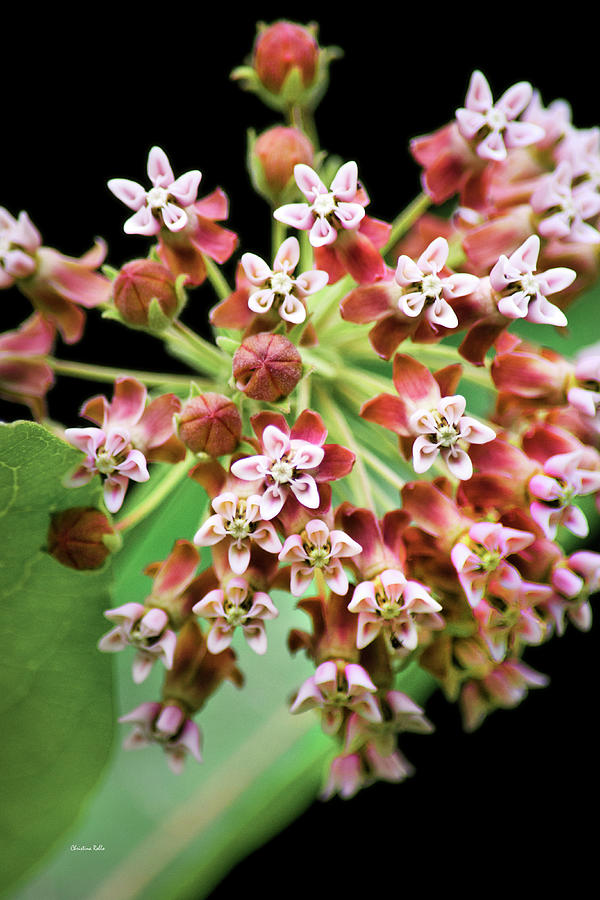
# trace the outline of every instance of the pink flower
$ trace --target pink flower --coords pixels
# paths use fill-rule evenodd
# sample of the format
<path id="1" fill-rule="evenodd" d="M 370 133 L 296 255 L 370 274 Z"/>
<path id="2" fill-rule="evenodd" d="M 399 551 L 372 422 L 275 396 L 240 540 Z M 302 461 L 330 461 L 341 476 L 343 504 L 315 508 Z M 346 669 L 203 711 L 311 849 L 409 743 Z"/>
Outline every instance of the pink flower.
<path id="1" fill-rule="evenodd" d="M 448 328 L 456 328 L 459 322 L 450 302 L 453 298 L 468 295 L 476 290 L 479 280 L 475 275 L 451 273 L 445 268 L 450 246 L 445 238 L 439 236 L 425 249 L 416 262 L 406 255 L 402 255 L 398 258 L 395 276 L 395 282 L 404 289 L 398 301 L 398 306 L 402 313 L 409 317 L 418 317 L 425 309 L 425 316 L 433 327 L 439 325 Z"/>
<path id="2" fill-rule="evenodd" d="M 346 163 L 339 169 L 328 190 L 314 170 L 304 163 L 297 164 L 294 168 L 294 173 L 298 186 L 309 202 L 288 204 L 276 209 L 273 216 L 279 221 L 302 230 L 308 230 L 310 243 L 314 248 L 334 243 L 338 235 L 338 229 L 357 229 L 365 213 L 364 206 L 355 200 L 358 190 L 358 173 L 357 164 L 352 161 Z"/>
<path id="3" fill-rule="evenodd" d="M 165 152 L 155 145 L 149 152 L 147 168 L 148 175 L 153 187 L 147 191 L 138 183 L 122 178 L 113 178 L 107 184 L 112 193 L 135 213 L 124 224 L 124 233 L 151 236 L 158 234 L 163 225 L 171 231 L 178 232 L 188 224 L 185 208 L 193 204 L 197 198 L 198 189 L 202 175 L 198 170 L 191 170 L 176 180 Z"/>
<path id="4" fill-rule="evenodd" d="M 530 505 L 531 516 L 550 540 L 554 540 L 560 524 L 579 537 L 586 537 L 589 532 L 589 528 L 585 514 L 573 501 L 576 497 L 600 491 L 600 471 L 583 468 L 584 456 L 583 450 L 574 450 L 570 452 L 557 454 L 547 459 L 543 467 L 543 473 L 536 474 L 529 480 L 528 487 L 530 494 L 535 498 Z"/>
<path id="5" fill-rule="evenodd" d="M 116 378 L 113 400 L 109 403 L 104 396 L 94 397 L 82 406 L 81 415 L 98 423 L 101 427 L 65 429 L 65 439 L 86 455 L 85 461 L 64 481 L 69 486 L 74 487 L 87 483 L 96 473 L 104 477 L 104 498 L 108 510 L 113 513 L 120 509 L 130 480 L 141 482 L 148 480 L 147 460 L 160 459 L 176 460 L 182 458 L 180 450 L 186 448 L 173 441 L 173 415 L 180 410 L 180 400 L 174 395 L 161 395 L 146 405 L 147 393 L 145 386 L 131 377 Z"/>
<path id="6" fill-rule="evenodd" d="M 566 160 L 560 162 L 553 172 L 542 178 L 538 187 L 531 196 L 530 201 L 532 209 L 540 217 L 536 229 L 542 237 L 575 243 L 590 244 L 600 243 L 600 232 L 587 220 L 594 219 L 600 212 L 600 195 L 589 183 L 574 184 L 574 174 L 570 163 Z"/>
<path id="7" fill-rule="evenodd" d="M 569 389 L 567 397 L 570 404 L 586 416 L 595 417 L 600 407 L 600 345 L 595 345 L 586 349 L 575 359 L 574 376 L 578 383 Z"/>
<path id="8" fill-rule="evenodd" d="M 476 729 L 490 712 L 498 708 L 512 708 L 518 705 L 527 695 L 529 688 L 543 687 L 548 684 L 548 678 L 519 660 L 509 659 L 501 662 L 479 680 L 470 680 L 464 685 L 460 697 L 460 706 L 465 730 L 471 732 Z"/>
<path id="9" fill-rule="evenodd" d="M 12 401 L 27 404 L 37 418 L 42 418 L 45 412 L 44 399 L 47 391 L 54 384 L 54 372 L 46 360 L 54 342 L 55 328 L 38 313 L 34 313 L 16 329 L 0 335 L 0 396 Z"/>
<path id="10" fill-rule="evenodd" d="M 116 608 L 105 611 L 104 616 L 115 623 L 115 627 L 101 638 L 97 648 L 103 652 L 117 652 L 128 646 L 133 646 L 137 651 L 134 659 L 132 672 L 134 683 L 141 683 L 147 678 L 154 662 L 160 659 L 168 670 L 172 667 L 176 641 L 176 634 L 168 627 L 169 617 L 164 610 L 157 608 L 150 608 L 138 603 L 128 603 Z"/>
<path id="11" fill-rule="evenodd" d="M 521 582 L 521 577 L 517 569 L 506 561 L 506 557 L 518 552 L 534 542 L 535 534 L 503 526 L 499 523 L 478 522 L 469 529 L 467 538 L 456 543 L 450 552 L 451 559 L 469 603 L 473 608 L 477 608 L 487 591 L 490 582 L 498 583 L 504 588 L 518 588 Z"/>
<path id="12" fill-rule="evenodd" d="M 483 444 L 493 440 L 496 434 L 490 427 L 465 414 L 466 400 L 462 395 L 443 396 L 437 380 L 426 367 L 409 355 L 396 354 L 393 367 L 393 381 L 399 396 L 382 394 L 365 403 L 361 409 L 361 416 L 393 431 L 403 437 L 415 437 L 412 446 L 412 457 L 414 470 L 420 474 L 426 472 L 440 455 L 452 474 L 460 480 L 470 479 L 474 469 L 466 448 L 471 444 Z"/>
<path id="13" fill-rule="evenodd" d="M 482 158 L 493 161 L 500 161 L 506 158 L 508 149 L 528 146 L 542 140 L 545 133 L 542 127 L 532 122 L 515 121 L 531 102 L 533 91 L 531 85 L 526 82 L 521 82 L 509 88 L 495 104 L 487 80 L 481 72 L 477 70 L 472 74 L 464 107 L 456 110 L 456 118 L 460 132 L 466 138 L 476 143 L 476 153 Z"/>
<path id="14" fill-rule="evenodd" d="M 270 520 L 278 516 L 290 494 L 300 505 L 315 510 L 320 504 L 318 482 L 336 479 L 348 473 L 354 463 L 354 454 L 342 447 L 324 444 L 327 432 L 319 415 L 309 410 L 304 410 L 291 430 L 282 415 L 257 414 L 252 420 L 255 431 L 259 437 L 262 453 L 238 460 L 231 465 L 231 472 L 235 477 L 248 481 L 262 481 L 265 487 L 260 503 L 261 519 Z"/>
<path id="15" fill-rule="evenodd" d="M 212 546 L 225 540 L 228 544 L 228 557 L 231 570 L 238 575 L 242 575 L 246 570 L 250 561 L 251 550 L 250 546 L 253 542 L 269 553 L 278 553 L 283 546 L 271 522 L 262 520 L 260 512 L 260 496 L 252 495 L 246 498 L 239 497 L 231 491 L 227 491 L 214 498 L 211 504 L 216 513 L 204 523 L 194 536 L 194 543 L 198 546 Z"/>
<path id="16" fill-rule="evenodd" d="M 339 729 L 343 719 L 345 709 L 353 711 L 369 721 L 376 722 L 381 721 L 381 712 L 374 694 L 377 688 L 364 668 L 357 664 L 330 660 L 320 664 L 315 671 L 314 675 L 307 679 L 300 688 L 290 710 L 294 714 L 318 707 L 322 712 L 322 728 L 328 734 L 335 734 Z"/>
<path id="17" fill-rule="evenodd" d="M 386 223 L 365 215 L 365 207 L 369 201 L 367 194 L 359 184 L 357 164 L 351 160 L 340 167 L 328 190 L 315 171 L 305 164 L 299 163 L 294 168 L 296 183 L 309 202 L 287 204 L 275 210 L 274 217 L 283 223 L 309 232 L 309 240 L 314 249 L 317 266 L 327 272 L 331 283 L 337 282 L 347 271 L 358 283 L 374 281 L 384 276 L 386 266 L 379 251 L 387 242 L 392 227 Z"/>
<path id="18" fill-rule="evenodd" d="M 288 536 L 279 555 L 280 562 L 291 563 L 291 593 L 300 597 L 309 586 L 314 576 L 315 569 L 320 569 L 326 582 L 334 593 L 344 595 L 348 589 L 348 579 L 340 559 L 357 555 L 363 550 L 359 544 L 343 532 L 336 529 L 330 530 L 326 523 L 315 518 L 307 523 L 302 533 Z"/>
<path id="19" fill-rule="evenodd" d="M 565 562 L 553 568 L 551 578 L 554 594 L 547 604 L 547 608 L 553 618 L 558 635 L 564 634 L 566 625 L 565 616 L 581 631 L 588 631 L 592 624 L 592 611 L 589 598 L 600 590 L 600 554 L 592 551 L 576 551 Z"/>
<path id="20" fill-rule="evenodd" d="M 272 269 L 259 257 L 251 253 L 246 253 L 242 256 L 241 263 L 249 282 L 260 290 L 251 291 L 248 301 L 248 308 L 258 314 L 267 313 L 275 303 L 281 318 L 293 324 L 298 324 L 304 321 L 306 317 L 305 297 L 318 291 L 326 285 L 328 280 L 327 272 L 316 270 L 308 271 L 294 278 L 293 272 L 300 259 L 300 247 L 296 238 L 290 237 L 281 244 L 275 258 Z"/>
<path id="21" fill-rule="evenodd" d="M 232 577 L 223 588 L 212 590 L 201 600 L 193 606 L 194 615 L 213 620 L 207 639 L 207 647 L 212 654 L 219 654 L 230 646 L 235 629 L 241 626 L 249 646 L 258 654 L 264 654 L 267 649 L 267 642 L 264 621 L 276 618 L 279 613 L 268 594 L 261 591 L 253 591 L 245 577 Z"/>
<path id="22" fill-rule="evenodd" d="M 94 247 L 80 258 L 67 257 L 54 249 L 43 246 L 41 236 L 25 212 L 20 213 L 18 219 L 14 219 L 4 208 L 0 208 L 0 289 L 16 285 L 42 315 L 59 330 L 66 343 L 74 343 L 80 339 L 85 323 L 85 315 L 81 307 L 92 308 L 108 301 L 112 288 L 110 281 L 95 270 L 103 263 L 106 253 L 106 245 L 99 239 Z"/>
<path id="23" fill-rule="evenodd" d="M 384 630 L 394 651 L 401 650 L 406 653 L 416 649 L 419 642 L 418 625 L 426 620 L 428 627 L 441 628 L 444 622 L 436 614 L 442 610 L 441 606 L 422 585 L 414 581 L 408 581 L 402 571 L 393 569 L 387 569 L 374 579 L 358 583 L 348 606 L 349 611 L 359 614 L 356 645 L 358 649 L 362 649 L 373 641 Z"/>
<path id="24" fill-rule="evenodd" d="M 568 268 L 556 268 L 535 274 L 540 247 L 540 239 L 538 235 L 531 235 L 523 244 L 508 257 L 502 254 L 490 273 L 490 282 L 493 289 L 501 296 L 498 302 L 498 310 L 509 319 L 522 318 L 532 322 L 562 326 L 567 325 L 567 319 L 561 310 L 547 300 L 547 295 L 563 291 L 576 279 L 576 272 Z"/>
<path id="25" fill-rule="evenodd" d="M 123 746 L 126 750 L 139 749 L 154 743 L 162 747 L 167 757 L 168 765 L 176 775 L 182 772 L 186 756 L 190 753 L 198 762 L 202 762 L 200 743 L 200 733 L 197 724 L 185 714 L 179 706 L 173 703 L 145 702 L 118 720 L 122 723 L 134 723 L 134 728 L 125 741 Z"/>

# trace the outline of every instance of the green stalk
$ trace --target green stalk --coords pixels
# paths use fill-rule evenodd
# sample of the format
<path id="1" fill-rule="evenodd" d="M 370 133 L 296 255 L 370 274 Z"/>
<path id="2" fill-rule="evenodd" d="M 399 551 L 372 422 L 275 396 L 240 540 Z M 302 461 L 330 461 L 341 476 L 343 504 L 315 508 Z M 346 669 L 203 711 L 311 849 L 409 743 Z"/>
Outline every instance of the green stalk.
<path id="1" fill-rule="evenodd" d="M 177 319 L 164 332 L 165 341 L 172 344 L 174 353 L 176 347 L 180 347 L 184 352 L 185 359 L 200 370 L 217 378 L 225 378 L 229 377 L 231 365 L 231 359 L 213 344 L 198 335 Z"/>
<path id="2" fill-rule="evenodd" d="M 422 215 L 429 207 L 432 201 L 428 195 L 422 192 L 396 217 L 393 223 L 389 239 L 382 251 L 383 255 L 387 254 L 394 246 L 397 242 Z"/>
<path id="3" fill-rule="evenodd" d="M 211 389 L 212 382 L 202 382 L 191 375 L 177 375 L 165 373 L 110 367 L 100 365 L 57 359 L 50 356 L 45 359 L 55 372 L 60 375 L 87 380 L 112 383 L 118 376 L 125 376 L 134 378 L 148 386 L 161 386 L 177 388 L 189 388 L 192 379 L 204 389 Z"/>
<path id="4" fill-rule="evenodd" d="M 170 470 L 143 499 L 136 507 L 115 523 L 115 527 L 120 532 L 125 532 L 136 525 L 157 509 L 188 473 L 191 463 L 195 457 L 189 451 L 184 460 L 171 466 Z"/>
<path id="5" fill-rule="evenodd" d="M 220 300 L 224 299 L 232 293 L 231 289 L 220 268 L 214 262 L 211 258 L 203 254 L 203 259 L 206 269 L 208 279 Z"/>
<path id="6" fill-rule="evenodd" d="M 327 421 L 335 424 L 335 428 L 346 447 L 356 455 L 356 461 L 354 467 L 348 478 L 354 482 L 354 494 L 357 504 L 369 508 L 374 508 L 374 502 L 371 485 L 368 475 L 361 456 L 361 448 L 356 441 L 352 432 L 345 418 L 333 401 L 327 389 L 324 387 L 317 390 L 318 406 L 324 411 Z"/>

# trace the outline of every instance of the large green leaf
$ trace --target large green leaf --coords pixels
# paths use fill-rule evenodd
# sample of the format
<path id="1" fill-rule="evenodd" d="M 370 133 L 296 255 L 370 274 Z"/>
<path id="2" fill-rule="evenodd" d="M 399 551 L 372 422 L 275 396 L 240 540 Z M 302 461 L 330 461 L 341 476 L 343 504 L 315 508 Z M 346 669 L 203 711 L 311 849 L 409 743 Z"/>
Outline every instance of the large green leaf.
<path id="1" fill-rule="evenodd" d="M 2 642 L 0 681 L 0 700 L 4 730 L 0 776 L 2 849 L 1 886 L 9 885 L 42 857 L 72 823 L 108 761 L 113 725 L 111 663 L 94 648 L 102 629 L 101 610 L 109 604 L 110 563 L 99 570 L 82 572 L 63 566 L 44 550 L 51 513 L 75 506 L 99 506 L 99 486 L 95 484 L 76 489 L 62 488 L 61 478 L 81 458 L 78 452 L 43 427 L 27 421 L 0 425 L 0 524 L 3 536 L 0 557 L 0 606 Z"/>

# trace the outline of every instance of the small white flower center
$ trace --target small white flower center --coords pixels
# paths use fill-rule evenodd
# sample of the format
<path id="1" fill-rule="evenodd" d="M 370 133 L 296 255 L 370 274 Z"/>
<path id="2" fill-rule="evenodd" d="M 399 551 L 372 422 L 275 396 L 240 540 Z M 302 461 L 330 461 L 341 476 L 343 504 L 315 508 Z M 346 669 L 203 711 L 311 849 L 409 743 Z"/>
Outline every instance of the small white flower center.
<path id="1" fill-rule="evenodd" d="M 290 294 L 294 285 L 293 280 L 286 274 L 282 272 L 277 272 L 270 278 L 271 289 L 276 293 L 286 295 Z"/>
<path id="2" fill-rule="evenodd" d="M 294 468 L 286 459 L 281 459 L 274 462 L 271 467 L 270 473 L 277 483 L 288 483 L 293 480 Z"/>
<path id="3" fill-rule="evenodd" d="M 428 274 L 423 279 L 421 285 L 421 292 L 427 297 L 431 299 L 438 299 L 442 291 L 443 287 L 441 279 L 436 274 Z"/>
<path id="4" fill-rule="evenodd" d="M 531 273 L 526 273 L 520 280 L 521 289 L 525 293 L 530 296 L 535 296 L 538 291 L 538 285 L 536 277 Z"/>
<path id="5" fill-rule="evenodd" d="M 505 114 L 500 110 L 494 107 L 493 106 L 486 114 L 486 124 L 494 131 L 501 131 L 507 126 L 507 120 Z"/>
<path id="6" fill-rule="evenodd" d="M 333 193 L 328 193 L 326 194 L 319 194 L 312 205 L 312 210 L 317 216 L 325 217 L 331 214 L 334 210 L 336 206 L 336 201 Z"/>
<path id="7" fill-rule="evenodd" d="M 114 471 L 116 464 L 117 464 L 114 458 L 104 450 L 100 450 L 96 456 L 95 465 L 98 472 L 105 475 L 109 474 Z"/>
<path id="8" fill-rule="evenodd" d="M 147 205 L 153 209 L 160 209 L 167 205 L 168 197 L 168 193 L 166 189 L 161 187 L 156 186 L 147 192 L 146 197 Z"/>

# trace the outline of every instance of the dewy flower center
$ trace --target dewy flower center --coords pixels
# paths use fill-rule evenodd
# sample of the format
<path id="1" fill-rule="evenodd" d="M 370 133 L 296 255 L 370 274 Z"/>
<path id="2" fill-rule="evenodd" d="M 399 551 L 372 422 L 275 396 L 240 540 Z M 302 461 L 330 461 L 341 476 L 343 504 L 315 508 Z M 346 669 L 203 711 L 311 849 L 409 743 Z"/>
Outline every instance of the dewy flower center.
<path id="1" fill-rule="evenodd" d="M 494 131 L 501 131 L 507 126 L 507 119 L 503 112 L 495 108 L 491 108 L 486 115 L 486 124 Z"/>
<path id="2" fill-rule="evenodd" d="M 537 281 L 535 277 L 532 273 L 526 273 L 520 280 L 521 288 L 523 292 L 530 296 L 536 296 L 538 288 L 537 285 Z"/>
<path id="3" fill-rule="evenodd" d="M 291 278 L 284 273 L 275 273 L 271 279 L 271 288 L 275 293 L 286 295 L 290 293 L 293 287 L 293 282 Z"/>
<path id="4" fill-rule="evenodd" d="M 161 187 L 156 186 L 146 193 L 147 204 L 153 209 L 159 209 L 166 206 L 168 199 L 168 194 L 167 190 Z"/>
<path id="5" fill-rule="evenodd" d="M 312 210 L 317 216 L 325 217 L 331 214 L 334 210 L 336 206 L 335 198 L 333 193 L 319 194 L 312 205 Z"/>
<path id="6" fill-rule="evenodd" d="M 293 480 L 294 468 L 286 459 L 281 459 L 274 462 L 270 470 L 271 475 L 277 483 L 288 483 Z"/>
<path id="7" fill-rule="evenodd" d="M 428 274 L 423 279 L 421 285 L 421 292 L 427 297 L 433 300 L 438 299 L 442 291 L 443 285 L 441 280 L 436 274 Z"/>

